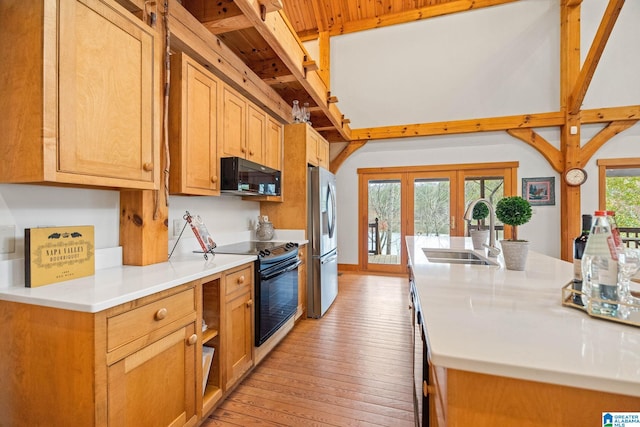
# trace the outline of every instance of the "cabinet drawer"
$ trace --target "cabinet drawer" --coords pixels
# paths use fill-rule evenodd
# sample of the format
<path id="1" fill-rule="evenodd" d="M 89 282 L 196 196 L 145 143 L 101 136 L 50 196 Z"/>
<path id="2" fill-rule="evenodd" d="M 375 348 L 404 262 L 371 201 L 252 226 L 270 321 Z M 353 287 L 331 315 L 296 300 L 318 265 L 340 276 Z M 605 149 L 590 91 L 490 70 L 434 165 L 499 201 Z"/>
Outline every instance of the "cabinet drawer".
<path id="1" fill-rule="evenodd" d="M 230 294 L 244 287 L 251 285 L 253 281 L 253 264 L 227 274 L 225 282 L 226 288 L 226 295 Z"/>
<path id="2" fill-rule="evenodd" d="M 107 319 L 107 351 L 111 351 L 119 347 L 169 324 L 195 312 L 195 292 L 194 287 L 181 292 L 147 304 Z"/>

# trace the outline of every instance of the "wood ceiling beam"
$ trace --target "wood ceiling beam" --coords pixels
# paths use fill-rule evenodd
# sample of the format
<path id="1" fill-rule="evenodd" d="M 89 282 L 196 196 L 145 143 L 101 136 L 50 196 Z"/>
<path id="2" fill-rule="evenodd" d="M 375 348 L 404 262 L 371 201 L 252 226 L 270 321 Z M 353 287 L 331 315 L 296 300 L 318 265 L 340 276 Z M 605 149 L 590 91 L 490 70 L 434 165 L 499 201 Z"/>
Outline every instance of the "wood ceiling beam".
<path id="1" fill-rule="evenodd" d="M 335 104 L 328 104 L 326 99 L 327 89 L 316 71 L 306 72 L 303 66 L 304 61 L 310 56 L 295 34 L 293 29 L 281 12 L 267 14 L 265 22 L 261 20 L 259 12 L 260 4 L 258 0 L 235 0 L 236 5 L 252 23 L 254 27 L 298 80 L 302 87 L 306 91 L 316 104 L 322 107 L 324 113 L 344 139 L 348 141 L 352 139 L 350 135 L 351 130 L 349 126 L 342 123 L 342 115 Z"/>
<path id="2" fill-rule="evenodd" d="M 569 1 L 570 7 L 567 0 L 562 0 L 560 11 L 560 100 L 561 109 L 565 114 L 564 121 L 560 128 L 560 150 L 563 156 L 563 170 L 579 166 L 580 152 L 580 119 L 578 115 L 569 113 L 569 99 L 580 72 L 580 20 L 581 8 L 578 3 Z M 564 180 L 560 180 L 560 256 L 562 260 L 571 261 L 573 257 L 573 238 L 580 233 L 580 217 L 581 195 L 580 187 L 568 186 Z M 570 132 L 575 125 L 576 132 Z"/>
<path id="3" fill-rule="evenodd" d="M 559 126 L 564 123 L 564 114 L 560 112 L 544 113 L 464 120 L 393 126 L 352 129 L 351 134 L 353 140 L 377 140 L 440 135 L 495 131 L 505 131 L 510 129 Z"/>
<path id="4" fill-rule="evenodd" d="M 226 33 L 234 31 L 237 31 L 253 27 L 251 23 L 244 15 L 240 14 L 233 17 L 212 21 L 201 22 L 212 34 L 217 35 Z"/>
<path id="5" fill-rule="evenodd" d="M 599 61 L 622 8 L 624 4 L 625 0 L 610 0 L 607 7 L 589 51 L 568 101 L 568 109 L 570 113 L 575 114 L 579 111 Z"/>
<path id="6" fill-rule="evenodd" d="M 264 77 L 263 80 L 266 83 L 271 86 L 284 85 L 291 83 L 297 82 L 297 81 L 296 77 L 291 74 L 287 74 L 287 75 L 267 77 Z"/>
<path id="7" fill-rule="evenodd" d="M 580 164 L 585 165 L 598 149 L 602 147 L 605 143 L 618 134 L 627 129 L 635 125 L 638 121 L 638 119 L 634 120 L 618 121 L 612 122 L 597 134 L 586 144 L 582 148 L 580 158 Z"/>
<path id="8" fill-rule="evenodd" d="M 634 120 L 640 119 L 640 105 L 632 105 L 634 106 L 614 107 L 604 108 L 584 110 L 581 111 L 581 122 L 584 124 L 599 123 L 615 121 Z"/>
<path id="9" fill-rule="evenodd" d="M 171 33 L 171 48 L 186 52 L 195 59 L 204 64 L 215 74 L 226 82 L 232 85 L 259 105 L 267 110 L 284 123 L 290 121 L 290 114 L 291 108 L 281 97 L 277 92 L 261 79 L 237 56 L 223 43 L 206 29 L 199 21 L 176 0 L 169 0 L 169 26 Z"/>
<path id="10" fill-rule="evenodd" d="M 514 2 L 520 0 L 456 0 L 450 2 L 432 5 L 404 12 L 388 14 L 349 22 L 341 26 L 331 26 L 327 29 L 331 36 L 346 34 L 361 31 L 416 21 L 439 16 L 461 12 Z"/>
<path id="11" fill-rule="evenodd" d="M 523 129 L 522 127 L 517 129 L 508 129 L 507 132 L 512 136 L 526 143 L 531 146 L 544 156 L 556 172 L 560 173 L 564 170 L 564 166 L 562 152 L 533 130 L 529 128 Z"/>
<path id="12" fill-rule="evenodd" d="M 319 33 L 318 42 L 319 60 L 319 67 L 318 74 L 324 83 L 328 91 L 331 91 L 330 84 L 330 35 L 328 31 L 323 31 Z"/>
<path id="13" fill-rule="evenodd" d="M 336 173 L 339 168 L 342 164 L 349 156 L 362 147 L 369 141 L 366 140 L 351 140 L 343 149 L 330 163 L 330 172 Z"/>

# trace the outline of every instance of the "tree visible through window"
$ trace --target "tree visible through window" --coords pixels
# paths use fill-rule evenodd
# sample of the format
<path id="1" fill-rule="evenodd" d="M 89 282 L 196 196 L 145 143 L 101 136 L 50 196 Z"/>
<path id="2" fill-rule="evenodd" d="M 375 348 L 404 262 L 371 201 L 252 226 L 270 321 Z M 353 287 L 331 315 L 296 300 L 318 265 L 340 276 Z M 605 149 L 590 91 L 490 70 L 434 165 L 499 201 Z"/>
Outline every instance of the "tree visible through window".
<path id="1" fill-rule="evenodd" d="M 616 212 L 616 222 L 619 227 L 635 228 L 640 227 L 640 168 L 611 168 L 607 167 L 605 176 L 606 196 L 606 209 L 611 210 Z"/>

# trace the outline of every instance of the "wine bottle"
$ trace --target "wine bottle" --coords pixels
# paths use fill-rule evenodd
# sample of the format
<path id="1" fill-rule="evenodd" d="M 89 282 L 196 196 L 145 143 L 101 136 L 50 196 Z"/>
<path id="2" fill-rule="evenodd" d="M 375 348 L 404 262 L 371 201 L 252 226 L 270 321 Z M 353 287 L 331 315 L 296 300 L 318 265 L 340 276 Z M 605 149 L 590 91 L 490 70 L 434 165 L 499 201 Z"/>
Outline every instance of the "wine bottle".
<path id="1" fill-rule="evenodd" d="M 573 261 L 574 267 L 573 290 L 582 291 L 582 271 L 581 262 L 588 238 L 592 223 L 592 216 L 588 214 L 584 214 L 582 217 L 582 230 L 580 235 L 574 239 L 574 248 Z M 574 294 L 573 303 L 582 306 L 582 299 L 579 294 Z"/>

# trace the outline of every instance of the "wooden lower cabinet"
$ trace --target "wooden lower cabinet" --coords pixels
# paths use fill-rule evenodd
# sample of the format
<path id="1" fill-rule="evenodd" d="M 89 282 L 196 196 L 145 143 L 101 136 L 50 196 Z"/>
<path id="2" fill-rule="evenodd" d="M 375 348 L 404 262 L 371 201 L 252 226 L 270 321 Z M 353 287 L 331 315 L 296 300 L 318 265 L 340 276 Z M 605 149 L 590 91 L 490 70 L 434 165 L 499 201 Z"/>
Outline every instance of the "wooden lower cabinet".
<path id="1" fill-rule="evenodd" d="M 225 302 L 225 312 L 224 341 L 226 348 L 224 379 L 225 389 L 231 389 L 238 381 L 253 365 L 253 318 L 253 282 L 254 272 L 253 265 L 241 267 L 224 275 L 226 295 Z"/>
<path id="2" fill-rule="evenodd" d="M 195 425 L 197 420 L 195 403 L 196 393 L 195 381 L 196 339 L 190 345 L 190 337 L 195 336 L 195 321 L 187 325 L 115 363 L 108 368 L 108 426 L 180 426 Z"/>
<path id="3" fill-rule="evenodd" d="M 249 263 L 96 313 L 87 313 L 0 300 L 0 340 L 5 344 L 0 351 L 0 427 L 12 427 L 37 425 L 58 426 L 151 426 L 194 426 L 201 422 L 232 389 L 253 365 L 253 296 L 254 264 Z M 202 346 L 215 348 L 210 370 L 204 372 Z"/>

